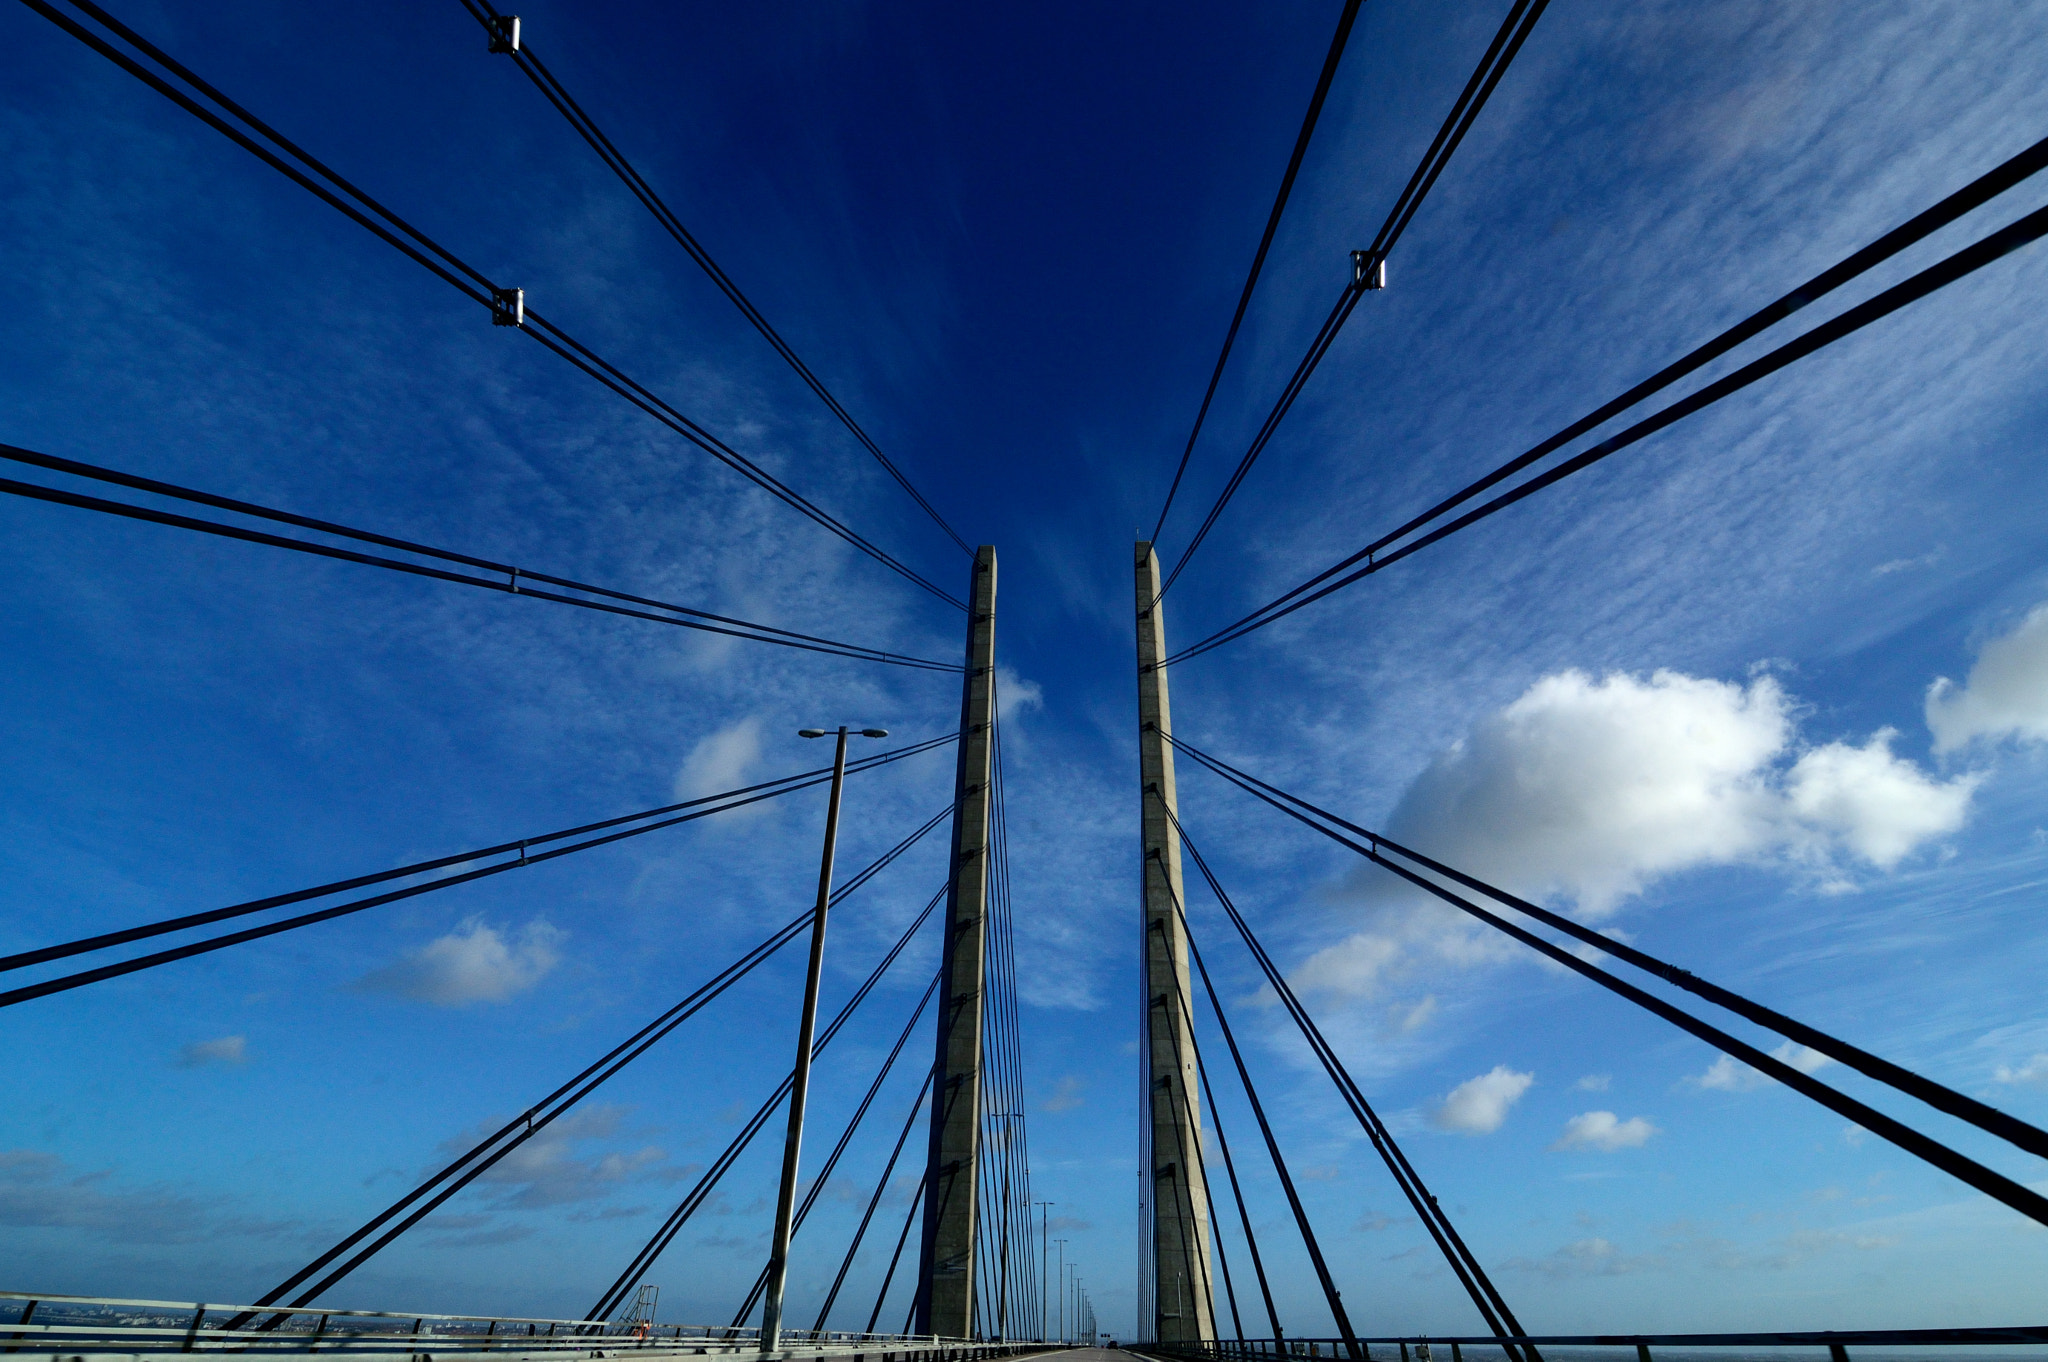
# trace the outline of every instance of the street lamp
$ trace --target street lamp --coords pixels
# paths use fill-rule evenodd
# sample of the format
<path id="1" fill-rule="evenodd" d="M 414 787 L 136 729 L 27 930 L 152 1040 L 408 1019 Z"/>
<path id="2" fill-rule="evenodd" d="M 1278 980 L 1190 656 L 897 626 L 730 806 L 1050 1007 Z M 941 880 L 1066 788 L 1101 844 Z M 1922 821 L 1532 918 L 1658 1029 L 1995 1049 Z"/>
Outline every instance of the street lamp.
<path id="1" fill-rule="evenodd" d="M 851 730 L 843 725 L 838 728 L 806 980 L 793 1076 L 785 1148 L 771 1248 L 760 1338 L 762 1352 L 779 1349 L 788 1257 L 819 990 L 848 740 Z M 828 729 L 803 729 L 798 736 L 809 739 L 827 736 Z M 886 738 L 886 729 L 862 729 L 858 735 L 868 738 Z"/>
<path id="2" fill-rule="evenodd" d="M 1064 1247 L 1068 1240 L 1060 1239 L 1052 1242 L 1058 1246 L 1059 1261 L 1058 1272 L 1061 1285 L 1061 1294 L 1058 1301 L 1058 1314 L 1057 1321 L 1059 1338 L 1062 1344 L 1068 1342 L 1067 1334 L 1066 1295 L 1067 1267 L 1064 1260 Z"/>
<path id="3" fill-rule="evenodd" d="M 1049 1228 L 1049 1208 L 1053 1203 L 1048 1200 L 1035 1203 L 1041 1210 L 1041 1289 L 1038 1302 L 1038 1322 L 1037 1341 L 1044 1343 L 1048 1341 L 1048 1307 L 1047 1292 L 1049 1284 L 1049 1259 L 1046 1251 Z"/>

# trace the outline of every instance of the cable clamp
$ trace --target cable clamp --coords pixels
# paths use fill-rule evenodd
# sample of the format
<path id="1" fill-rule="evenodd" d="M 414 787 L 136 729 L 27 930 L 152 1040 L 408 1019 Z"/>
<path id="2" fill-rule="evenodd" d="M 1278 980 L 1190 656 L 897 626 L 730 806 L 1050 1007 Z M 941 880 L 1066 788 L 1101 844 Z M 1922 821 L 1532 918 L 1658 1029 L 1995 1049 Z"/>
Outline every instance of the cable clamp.
<path id="1" fill-rule="evenodd" d="M 493 54 L 516 54 L 521 50 L 520 19 L 515 15 L 491 15 L 487 21 L 490 37 L 488 51 Z"/>
<path id="2" fill-rule="evenodd" d="M 1365 250 L 1355 250 L 1350 253 L 1354 266 L 1354 286 L 1366 290 L 1378 290 L 1386 287 L 1386 265 L 1384 257 Z"/>
<path id="3" fill-rule="evenodd" d="M 518 843 L 518 848 L 519 852 L 517 864 L 523 866 L 528 864 L 527 849 L 528 843 L 523 840 Z"/>
<path id="4" fill-rule="evenodd" d="M 492 324 L 498 326 L 524 326 L 523 288 L 500 289 L 494 286 L 491 291 Z"/>
<path id="5" fill-rule="evenodd" d="M 519 569 L 514 566 L 509 568 L 509 588 L 512 594 L 519 594 L 520 590 L 519 583 Z"/>

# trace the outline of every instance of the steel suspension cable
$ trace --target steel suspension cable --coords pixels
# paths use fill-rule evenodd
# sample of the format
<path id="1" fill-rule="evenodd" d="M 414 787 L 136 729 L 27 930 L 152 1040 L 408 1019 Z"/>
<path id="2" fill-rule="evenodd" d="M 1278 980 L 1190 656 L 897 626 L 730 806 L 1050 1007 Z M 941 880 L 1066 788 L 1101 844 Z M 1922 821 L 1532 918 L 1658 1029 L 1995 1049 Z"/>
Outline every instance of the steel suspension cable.
<path id="1" fill-rule="evenodd" d="M 1201 1126 L 1193 1092 L 1183 1084 L 1177 1119 L 1189 1133 L 1205 1201 L 1210 1210 L 1212 1225 L 1216 1203 L 1201 1138 Z M 1173 985 L 1172 1003 L 1175 1011 L 1187 1020 L 1189 1045 L 1200 1082 L 1206 1087 L 1206 1073 L 1194 1033 L 1193 1018 L 1176 972 L 1169 970 Z M 1237 1338 L 1244 1336 L 1221 1228 L 1214 1227 L 1214 1245 Z M 1179 1027 L 1169 1023 L 1168 1030 L 1177 1070 L 1185 1067 L 1189 1053 L 1182 1050 Z M 1151 929 L 1158 933 L 1171 959 L 1171 948 L 1163 920 L 1155 920 Z M 1211 1124 L 1221 1132 L 1213 1092 L 1209 1092 Z M 1167 1007 L 1170 1001 L 1163 993 L 1155 1002 L 1154 1006 Z M 1194 1236 L 1186 1231 L 1182 1234 L 1184 1247 Z M 1212 1322 L 1214 1318 L 1213 1289 L 1210 1304 Z"/>
<path id="2" fill-rule="evenodd" d="M 1384 263 L 1543 13 L 1549 0 L 1516 0 L 1368 249 L 1357 253 L 1353 280 L 1344 287 L 1267 417 L 1199 528 L 1162 585 L 1160 595 L 1169 590 L 1206 537 L 1291 408 L 1365 293 L 1378 285 Z"/>
<path id="3" fill-rule="evenodd" d="M 273 1305 L 375 1233 L 378 1237 L 288 1304 L 301 1307 L 354 1269 L 602 1085 L 725 990 L 801 933 L 814 914 L 808 909 L 722 972 L 528 1109 L 402 1197 L 257 1301 L 258 1306 Z M 929 828 L 913 834 L 834 894 L 834 902 L 843 901 Z M 255 1315 L 245 1312 L 225 1327 L 242 1328 Z M 402 1214 L 406 1217 L 381 1234 L 377 1232 Z M 279 1315 L 263 1326 L 272 1329 L 286 1317 Z"/>
<path id="4" fill-rule="evenodd" d="M 830 1153 L 811 1181 L 811 1185 L 792 1219 L 791 1232 L 792 1237 L 800 1230 L 855 1135 L 939 985 L 940 976 L 935 974 L 862 1099 L 849 1119 Z M 730 1326 L 734 1331 L 741 1327 L 765 1291 L 770 1269 L 765 1265 Z"/>
<path id="5" fill-rule="evenodd" d="M 1193 1048 L 1199 1082 L 1207 1099 L 1219 1149 L 1222 1154 L 1241 1226 L 1260 1289 L 1274 1340 L 1278 1343 L 1283 1336 L 1264 1267 L 1220 1115 L 1220 1110 L 1198 1042 Z M 1174 978 L 1175 991 L 1192 1037 L 1195 1029 L 1193 1010 L 1176 974 Z M 1234 1292 L 1232 1298 L 1233 1319 L 1238 1318 Z M 1240 1320 L 1238 1336 L 1241 1341 L 1244 1337 Z"/>
<path id="6" fill-rule="evenodd" d="M 629 1294 L 682 1228 L 708 1198 L 754 1137 L 788 1096 L 793 1083 L 793 1071 L 784 1078 L 666 1220 L 586 1315 L 587 1322 L 604 1319 Z M 868 996 L 932 914 L 944 893 L 943 888 L 926 906 L 821 1033 L 813 1048 L 814 1056 L 825 1049 Z M 812 915 L 807 912 L 803 921 L 808 922 Z"/>
<path id="7" fill-rule="evenodd" d="M 1252 956 L 1370 1140 L 1391 1175 L 1473 1301 L 1483 1320 L 1498 1335 L 1514 1335 L 1531 1362 L 1542 1362 L 1507 1302 L 1378 1116 L 1234 904 L 1171 809 L 1167 809 L 1167 817 Z M 1515 1348 L 1508 1347 L 1509 1358 L 1519 1360 Z"/>
<path id="8" fill-rule="evenodd" d="M 1815 1079 L 1784 1061 L 1641 989 L 1380 854 L 1378 850 L 1318 821 L 1205 761 L 1209 769 L 1294 818 L 1429 893 L 1702 1040 L 1708 1044 L 1815 1101 L 2035 1221 L 2048 1225 L 2048 1199 L 1923 1133 Z"/>
<path id="9" fill-rule="evenodd" d="M 1347 557 L 1307 579 L 1228 626 L 1164 659 L 1160 665 L 1173 665 L 1244 636 L 1383 569 L 1679 421 L 1961 279 L 2048 234 L 2048 208 L 2036 210 L 1561 463 L 1427 533 L 1408 537 L 1583 435 L 1994 198 L 2048 166 L 2048 139 L 2044 139 L 1731 327 L 1613 399 Z"/>
<path id="10" fill-rule="evenodd" d="M 1224 1038 L 1254 1116 L 1336 1324 L 1352 1358 L 1361 1360 L 1363 1355 L 1337 1289 L 1242 1056 L 1217 991 L 1204 964 L 1185 912 L 1175 899 L 1192 958 L 1195 962 L 1221 1033 Z"/>
<path id="11" fill-rule="evenodd" d="M 127 52 L 60 9 L 50 0 L 21 0 L 29 7 L 346 215 L 482 306 L 491 309 L 496 321 L 504 300 L 512 294 L 194 73 L 91 0 L 67 0 L 134 50 Z M 919 587 L 964 611 L 968 607 L 813 503 L 523 303 L 515 326 L 787 505 Z"/>
<path id="12" fill-rule="evenodd" d="M 1346 0 L 1292 152 L 1213 371 L 1151 538 L 1156 543 L 1177 494 L 1273 241 L 1363 0 Z"/>
<path id="13" fill-rule="evenodd" d="M 216 937 L 0 992 L 2 1008 L 357 913 L 377 906 L 469 883 L 784 795 L 830 781 L 830 768 L 640 813 L 449 856 L 330 884 L 1 957 L 0 970 L 9 970 L 71 956 L 472 861 L 487 856 L 517 854 L 515 858 Z M 539 853 L 530 850 L 539 844 L 707 804 L 704 808 Z M 877 764 L 933 748 L 955 739 L 951 735 L 865 760 Z M 950 807 L 925 824 L 886 859 L 892 859 L 945 819 Z M 878 863 L 846 886 L 849 893 L 881 868 Z"/>
<path id="14" fill-rule="evenodd" d="M 924 1081 L 914 1099 L 897 1140 L 878 1180 L 813 1326 L 813 1334 L 822 1334 L 826 1327 L 826 1323 L 881 1200 L 887 1189 L 897 1163 L 931 1088 L 933 1072 L 928 1069 Z"/>
<path id="15" fill-rule="evenodd" d="M 901 1257 L 910 1231 L 916 1223 L 927 1183 L 921 1179 L 913 1195 L 904 1223 L 864 1332 L 873 1334 Z M 902 1333 L 909 1333 L 909 1324 L 907 1320 Z M 911 1310 L 915 1309 L 914 1292 Z"/>
<path id="16" fill-rule="evenodd" d="M 1010 1115 L 1003 1144 L 1010 1201 L 1014 1206 L 1030 1207 L 1028 1124 L 1024 1097 L 1010 849 L 1008 840 L 1007 789 L 999 693 L 992 683 L 992 791 L 994 838 L 993 900 L 995 905 L 993 962 L 998 972 L 998 985 L 994 992 L 1002 1025 L 997 1047 L 1005 1109 Z M 1028 1305 L 1034 1300 L 1037 1280 L 1033 1244 L 1025 1216 L 1009 1216 L 1006 1241 L 1010 1261 L 1019 1266 L 1009 1277 L 1024 1283 L 1020 1299 Z M 1008 1319 L 1028 1317 L 1012 1310 Z"/>
<path id="17" fill-rule="evenodd" d="M 2048 1133 L 2029 1123 L 1694 974 L 1635 947 L 1488 884 L 1255 778 L 1207 753 L 1176 741 L 1174 745 L 1224 778 L 1276 797 L 1291 805 L 1449 879 L 1732 1012 L 2039 1157 L 2048 1157 Z"/>
<path id="18" fill-rule="evenodd" d="M 380 534 L 1 443 L 0 458 L 407 552 L 503 575 L 502 581 L 200 519 L 10 479 L 0 479 L 0 492 L 31 499 L 489 590 L 739 638 L 868 661 L 958 673 L 963 667 L 768 626 Z M 599 598 L 594 600 L 541 589 L 534 584 L 557 586 Z"/>
<path id="19" fill-rule="evenodd" d="M 508 49 L 513 61 L 718 288 L 844 426 L 933 521 L 970 557 L 973 551 L 880 448 L 776 330 L 547 67 L 522 35 L 517 45 Z M 492 51 L 506 50 L 503 40 L 505 18 L 486 0 L 462 0 L 463 5 L 493 39 Z"/>

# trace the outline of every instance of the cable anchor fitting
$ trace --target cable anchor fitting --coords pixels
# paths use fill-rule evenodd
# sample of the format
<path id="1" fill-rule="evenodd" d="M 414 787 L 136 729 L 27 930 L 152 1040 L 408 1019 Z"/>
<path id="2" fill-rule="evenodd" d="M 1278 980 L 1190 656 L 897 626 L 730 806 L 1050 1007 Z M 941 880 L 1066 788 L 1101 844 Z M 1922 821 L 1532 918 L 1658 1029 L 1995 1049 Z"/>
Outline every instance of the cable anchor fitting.
<path id="1" fill-rule="evenodd" d="M 497 326 L 524 326 L 523 288 L 500 289 L 493 286 L 491 293 L 492 323 Z"/>
<path id="2" fill-rule="evenodd" d="M 1354 268 L 1354 286 L 1366 290 L 1378 290 L 1386 287 L 1386 264 L 1384 256 L 1380 256 L 1369 250 L 1355 250 L 1350 253 Z"/>
<path id="3" fill-rule="evenodd" d="M 520 19 L 515 15 L 491 15 L 487 22 L 490 35 L 488 51 L 493 54 L 516 54 L 521 50 Z"/>

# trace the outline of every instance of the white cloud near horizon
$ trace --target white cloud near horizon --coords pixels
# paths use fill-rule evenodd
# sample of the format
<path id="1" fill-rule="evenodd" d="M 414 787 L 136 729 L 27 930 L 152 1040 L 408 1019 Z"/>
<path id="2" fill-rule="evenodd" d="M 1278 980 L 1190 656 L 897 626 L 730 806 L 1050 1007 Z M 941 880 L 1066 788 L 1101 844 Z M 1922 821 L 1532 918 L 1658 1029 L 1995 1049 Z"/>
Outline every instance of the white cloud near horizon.
<path id="1" fill-rule="evenodd" d="M 1515 1072 L 1504 1065 L 1496 1065 L 1493 1069 L 1456 1086 L 1431 1116 L 1432 1123 L 1439 1129 L 1472 1135 L 1485 1134 L 1498 1130 L 1505 1121 L 1509 1112 L 1534 1083 L 1534 1073 Z"/>
<path id="2" fill-rule="evenodd" d="M 1511 704 L 1481 720 L 1415 778 L 1387 820 L 1387 835 L 1505 888 L 1540 898 L 1563 899 L 1582 920 L 1600 921 L 1661 878 L 1699 868 L 1748 864 L 1785 870 L 1831 891 L 1847 888 L 1852 867 L 1890 871 L 1915 851 L 1962 827 L 1981 774 L 1967 773 L 1942 782 L 1890 750 L 1897 733 L 1881 729 L 1862 743 L 1801 744 L 1796 704 L 1771 675 L 1745 685 L 1661 669 L 1644 677 L 1617 671 L 1598 678 L 1572 668 L 1541 678 Z M 1359 880 L 1374 901 L 1375 925 L 1313 955 L 1295 973 L 1300 986 L 1367 996 L 1422 957 L 1451 968 L 1510 958 L 1508 947 L 1435 905 L 1391 898 L 1382 880 Z"/>
<path id="3" fill-rule="evenodd" d="M 536 1133 L 482 1175 L 481 1181 L 494 1185 L 500 1206 L 527 1210 L 601 1198 L 637 1181 L 675 1181 L 692 1171 L 668 1166 L 666 1151 L 653 1144 L 580 1158 L 578 1149 L 586 1143 L 612 1141 L 624 1134 L 625 1107 L 602 1106 L 566 1115 Z M 442 1143 L 442 1154 L 462 1154 L 502 1124 L 502 1118 L 492 1118 Z"/>
<path id="4" fill-rule="evenodd" d="M 540 919 L 529 921 L 512 939 L 477 918 L 469 918 L 451 932 L 406 955 L 401 961 L 366 974 L 354 986 L 361 991 L 387 993 L 444 1008 L 504 1001 L 535 986 L 558 965 L 565 933 Z"/>
<path id="5" fill-rule="evenodd" d="M 1658 1128 L 1642 1117 L 1632 1117 L 1622 1121 L 1612 1111 L 1596 1110 L 1574 1116 L 1567 1121 L 1563 1134 L 1552 1146 L 1552 1150 L 1585 1149 L 1609 1152 L 1642 1146 L 1659 1132 Z"/>
<path id="6" fill-rule="evenodd" d="M 1925 712 L 1937 755 L 1953 752 L 1977 740 L 2010 737 L 2034 741 L 2048 741 L 2048 601 L 2035 606 L 2011 631 L 1984 644 L 1961 687 L 1946 677 L 1937 678 L 1926 693 Z"/>

